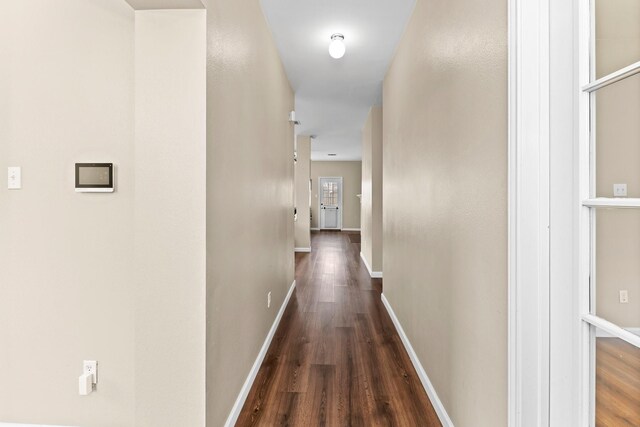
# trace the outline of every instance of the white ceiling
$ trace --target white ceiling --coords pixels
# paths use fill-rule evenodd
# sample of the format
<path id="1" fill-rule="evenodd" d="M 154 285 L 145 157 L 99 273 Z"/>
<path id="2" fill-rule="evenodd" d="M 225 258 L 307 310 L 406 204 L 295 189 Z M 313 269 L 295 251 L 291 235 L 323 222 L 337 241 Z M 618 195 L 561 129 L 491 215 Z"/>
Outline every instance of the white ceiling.
<path id="1" fill-rule="evenodd" d="M 370 107 L 381 103 L 382 93 L 382 81 L 415 3 L 415 0 L 261 0 L 262 7 L 274 37 L 290 82 L 295 93 L 296 117 L 302 124 L 296 127 L 297 135 L 317 135 L 312 144 L 312 160 L 361 160 L 361 132 Z M 327 50 L 332 33 L 340 33 L 345 36 L 346 54 L 342 59 L 337 60 L 330 57 Z M 327 153 L 336 153 L 337 157 L 328 157 Z"/>

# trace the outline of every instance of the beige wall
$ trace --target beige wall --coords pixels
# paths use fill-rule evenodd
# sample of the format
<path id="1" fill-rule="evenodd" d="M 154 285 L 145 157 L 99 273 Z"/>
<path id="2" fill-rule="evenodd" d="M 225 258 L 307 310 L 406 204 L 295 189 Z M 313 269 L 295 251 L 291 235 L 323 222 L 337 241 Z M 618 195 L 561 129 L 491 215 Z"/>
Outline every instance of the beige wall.
<path id="1" fill-rule="evenodd" d="M 361 214 L 361 233 L 362 237 L 361 252 L 374 272 L 382 272 L 382 267 L 382 185 L 383 181 L 382 170 L 383 163 L 382 158 L 382 130 L 383 112 L 381 106 L 373 106 L 369 113 L 363 129 L 362 156 L 362 191 Z"/>
<path id="2" fill-rule="evenodd" d="M 384 174 L 384 291 L 454 424 L 458 427 L 507 426 L 507 2 L 503 0 L 470 1 L 419 0 L 384 82 L 384 147 L 383 152 Z"/>
<path id="3" fill-rule="evenodd" d="M 294 97 L 258 1 L 252 0 L 209 0 L 207 4 L 208 48 L 207 71 L 207 425 L 222 426 L 259 352 L 294 277 L 294 239 L 293 204 L 294 194 L 293 125 L 288 122 L 288 113 L 294 108 Z M 267 294 L 272 291 L 272 307 L 267 309 Z"/>
<path id="4" fill-rule="evenodd" d="M 319 228 L 318 201 L 318 195 L 319 177 L 343 177 L 343 209 L 342 228 L 349 228 L 360 229 L 360 200 L 356 195 L 361 194 L 362 161 L 311 161 L 312 196 L 311 203 L 311 209 L 312 215 L 311 228 Z"/>
<path id="5" fill-rule="evenodd" d="M 597 210 L 596 284 L 597 294 L 596 311 L 598 315 L 623 327 L 640 327 L 640 241 L 640 213 L 636 210 Z M 640 197 L 640 120 L 640 77 L 638 75 L 598 91 L 596 96 L 597 104 L 597 196 L 602 197 L 613 197 L 613 183 L 627 183 L 629 197 Z M 609 1 L 597 0 L 596 8 L 596 75 L 603 76 L 640 60 L 640 2 L 633 0 L 619 0 Z M 620 304 L 619 299 L 619 290 L 628 290 L 630 303 Z"/>
<path id="6" fill-rule="evenodd" d="M 7 191 L 4 177 L 0 182 L 0 415 L 1 421 L 108 427 L 134 425 L 134 279 L 133 275 L 134 147 L 134 11 L 123 1 L 101 0 L 37 0 L 26 2 L 0 1 L 0 107 L 0 171 L 5 178 L 6 166 L 22 166 L 23 189 Z M 78 194 L 74 192 L 74 162 L 114 162 L 117 170 L 117 191 L 112 194 Z M 90 397 L 78 396 L 78 380 L 84 359 L 99 360 L 99 391 Z"/>
<path id="7" fill-rule="evenodd" d="M 206 272 L 205 233 L 206 125 L 206 15 L 204 10 L 162 10 L 158 11 L 137 11 L 135 15 L 135 182 L 135 274 L 137 278 L 135 300 L 135 426 L 205 426 L 205 288 Z"/>
<path id="8" fill-rule="evenodd" d="M 205 73 L 206 41 L 204 11 L 175 11 L 135 13 L 125 2 L 107 0 L 61 1 L 53 5 L 48 1 L 0 3 L 0 55 L 9 65 L 0 69 L 0 116 L 8 118 L 8 126 L 0 126 L 0 170 L 10 165 L 23 166 L 23 190 L 9 191 L 0 186 L 0 421 L 111 427 L 118 426 L 204 425 L 205 411 L 205 233 Z M 73 164 L 82 161 L 110 161 L 116 165 L 116 192 L 112 194 L 75 194 Z M 98 391 L 84 398 L 77 393 L 83 358 L 99 362 Z"/>
<path id="9" fill-rule="evenodd" d="M 295 224 L 295 248 L 310 248 L 310 193 L 309 189 L 310 169 L 311 140 L 309 136 L 297 136 L 296 142 L 297 160 L 295 164 L 295 204 L 297 208 L 297 220 Z"/>

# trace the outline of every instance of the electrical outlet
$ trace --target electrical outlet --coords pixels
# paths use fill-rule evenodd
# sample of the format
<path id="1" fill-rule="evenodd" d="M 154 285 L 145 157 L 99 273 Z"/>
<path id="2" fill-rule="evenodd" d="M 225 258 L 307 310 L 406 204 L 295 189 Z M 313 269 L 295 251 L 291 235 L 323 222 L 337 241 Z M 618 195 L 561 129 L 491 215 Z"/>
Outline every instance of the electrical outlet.
<path id="1" fill-rule="evenodd" d="M 613 187 L 614 197 L 626 197 L 627 195 L 627 184 L 623 183 L 619 184 L 614 184 Z"/>
<path id="2" fill-rule="evenodd" d="M 619 302 L 622 303 L 627 303 L 629 302 L 628 295 L 628 291 L 626 290 L 620 290 L 619 293 Z"/>
<path id="3" fill-rule="evenodd" d="M 267 299 L 267 307 L 270 308 L 271 304 L 271 292 L 268 292 Z"/>
<path id="4" fill-rule="evenodd" d="M 97 361 L 92 361 L 87 360 L 83 361 L 83 373 L 86 374 L 92 374 L 93 376 L 93 384 L 97 384 L 98 377 L 97 368 Z"/>
<path id="5" fill-rule="evenodd" d="M 18 190 L 21 189 L 21 167 L 8 167 L 8 189 Z"/>

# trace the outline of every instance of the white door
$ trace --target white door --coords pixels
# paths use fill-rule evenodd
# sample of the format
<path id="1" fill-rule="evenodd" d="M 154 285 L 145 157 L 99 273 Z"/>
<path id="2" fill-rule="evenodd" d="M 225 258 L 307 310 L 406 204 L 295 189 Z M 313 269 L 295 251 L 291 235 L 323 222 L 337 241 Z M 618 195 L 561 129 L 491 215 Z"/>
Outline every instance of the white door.
<path id="1" fill-rule="evenodd" d="M 342 177 L 319 177 L 319 195 L 320 229 L 341 229 L 342 223 Z"/>
<path id="2" fill-rule="evenodd" d="M 582 397 L 585 411 L 583 425 L 640 426 L 640 301 L 640 270 L 638 260 L 640 256 L 640 159 L 638 146 L 640 139 L 638 120 L 640 113 L 640 50 L 628 48 L 631 39 L 638 45 L 640 30 L 640 4 L 636 1 L 582 1 L 584 21 L 582 60 L 584 64 L 581 77 L 582 127 L 580 151 L 581 166 L 582 221 L 579 235 L 580 255 L 581 291 L 576 297 L 581 308 L 583 325 L 582 337 L 583 371 Z M 636 19 L 623 20 L 619 18 L 631 16 Z"/>

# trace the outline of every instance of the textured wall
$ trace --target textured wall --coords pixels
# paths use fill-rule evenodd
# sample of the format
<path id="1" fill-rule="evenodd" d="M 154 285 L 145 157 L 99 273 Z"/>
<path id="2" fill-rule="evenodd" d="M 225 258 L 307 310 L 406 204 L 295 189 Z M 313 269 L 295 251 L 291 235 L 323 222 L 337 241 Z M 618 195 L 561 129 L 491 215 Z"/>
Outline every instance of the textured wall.
<path id="1" fill-rule="evenodd" d="M 507 2 L 503 0 L 419 0 L 384 82 L 383 156 L 384 170 L 384 292 L 395 311 L 447 411 L 457 427 L 507 426 Z"/>
<path id="2" fill-rule="evenodd" d="M 295 203 L 298 215 L 295 225 L 295 248 L 310 248 L 310 192 L 309 188 L 310 172 L 311 139 L 307 136 L 298 136 L 296 144 L 297 158 L 295 165 L 295 176 L 296 198 Z"/>
<path id="3" fill-rule="evenodd" d="M 294 278 L 294 232 L 293 211 L 294 189 L 294 128 L 288 121 L 288 113 L 294 108 L 294 97 L 258 1 L 254 0 L 208 0 L 207 5 L 208 46 L 207 63 L 207 424 L 213 426 L 223 425 L 259 351 Z M 272 307 L 267 309 L 267 294 L 272 291 Z"/>
<path id="4" fill-rule="evenodd" d="M 206 274 L 205 245 L 206 113 L 206 16 L 204 10 L 162 10 L 158 11 L 137 11 L 135 17 L 135 179 L 136 185 L 135 210 L 135 242 L 134 249 L 136 282 L 135 309 L 135 427 L 149 427 L 180 425 L 197 427 L 205 424 L 205 278 Z"/>
<path id="5" fill-rule="evenodd" d="M 111 426 L 204 425 L 205 315 L 205 91 L 206 30 L 204 11 L 171 11 L 135 13 L 125 2 L 105 0 L 55 2 L 0 3 L 0 56 L 8 61 L 0 70 L 0 115 L 9 119 L 0 129 L 0 168 L 13 165 L 23 166 L 24 184 L 20 191 L 0 191 L 0 420 L 62 425 Z M 110 161 L 116 165 L 116 192 L 112 194 L 78 194 L 74 192 L 74 162 Z M 87 398 L 79 396 L 77 380 L 85 358 L 99 362 L 98 391 Z"/>
<path id="6" fill-rule="evenodd" d="M 313 181 L 312 188 L 312 198 L 311 205 L 312 217 L 311 228 L 319 228 L 318 197 L 319 177 L 343 177 L 343 209 L 342 228 L 360 228 L 360 200 L 356 195 L 361 194 L 362 161 L 311 161 L 311 177 Z"/>
<path id="7" fill-rule="evenodd" d="M 363 255 L 371 267 L 373 271 L 378 272 L 382 271 L 382 210 L 383 202 L 382 185 L 383 181 L 382 160 L 382 125 L 383 115 L 382 108 L 378 106 L 373 106 L 369 113 L 363 129 L 362 156 L 362 191 L 361 214 L 361 228 L 362 242 L 361 247 Z"/>
<path id="8" fill-rule="evenodd" d="M 22 166 L 23 190 L 7 190 L 4 178 L 0 187 L 0 421 L 99 427 L 130 426 L 134 424 L 134 281 L 133 270 L 134 148 L 134 11 L 123 1 L 36 0 L 27 2 L 1 1 L 0 8 L 0 170 L 4 176 L 7 166 Z M 74 192 L 74 166 L 75 162 L 113 162 L 116 167 L 116 192 L 112 194 L 80 194 Z M 99 360 L 99 392 L 87 397 L 78 396 L 78 380 L 84 359 Z"/>

